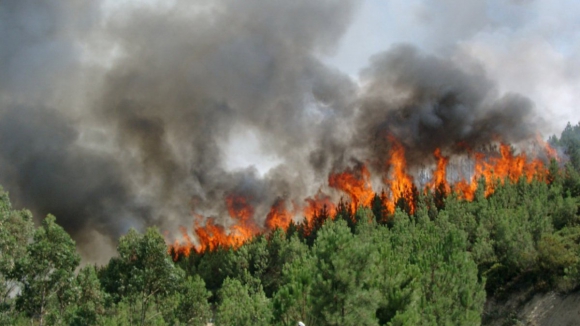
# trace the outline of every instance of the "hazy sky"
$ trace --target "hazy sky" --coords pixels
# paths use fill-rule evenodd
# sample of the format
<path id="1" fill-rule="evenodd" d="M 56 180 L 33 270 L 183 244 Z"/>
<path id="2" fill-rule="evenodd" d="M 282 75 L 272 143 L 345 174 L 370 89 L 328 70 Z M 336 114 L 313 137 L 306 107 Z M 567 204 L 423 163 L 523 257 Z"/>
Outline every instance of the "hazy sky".
<path id="1" fill-rule="evenodd" d="M 580 1 L 570 0 L 475 0 L 466 1 L 445 0 L 365 0 L 335 54 L 327 61 L 354 77 L 368 64 L 369 57 L 398 43 L 410 43 L 432 54 L 476 60 L 483 65 L 489 76 L 497 81 L 502 92 L 520 92 L 534 101 L 537 109 L 549 123 L 544 132 L 559 132 L 569 120 L 574 124 L 580 121 L 580 21 Z"/>

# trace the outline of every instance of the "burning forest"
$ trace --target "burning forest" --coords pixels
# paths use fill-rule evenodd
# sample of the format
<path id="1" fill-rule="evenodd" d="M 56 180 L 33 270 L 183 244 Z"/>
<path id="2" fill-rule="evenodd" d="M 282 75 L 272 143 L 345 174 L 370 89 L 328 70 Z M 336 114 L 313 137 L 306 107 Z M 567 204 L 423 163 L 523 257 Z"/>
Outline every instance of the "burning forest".
<path id="1" fill-rule="evenodd" d="M 545 179 L 547 162 L 556 154 L 541 149 L 546 131 L 556 129 L 545 121 L 545 115 L 527 95 L 506 90 L 471 52 L 460 51 L 451 57 L 406 43 L 394 43 L 372 56 L 357 74 L 346 74 L 328 62 L 361 9 L 361 3 L 351 0 L 279 3 L 257 0 L 241 3 L 225 0 L 204 4 L 180 0 L 164 5 L 158 3 L 117 5 L 100 1 L 70 6 L 50 1 L 37 6 L 24 1 L 10 1 L 0 4 L 0 70 L 6 74 L 0 83 L 0 183 L 8 190 L 17 206 L 30 208 L 36 217 L 54 213 L 88 260 L 108 259 L 118 238 L 132 228 L 160 227 L 173 249 L 184 254 L 224 246 L 238 246 L 254 235 L 308 220 L 324 207 L 334 216 L 340 197 L 354 209 L 369 206 L 377 194 L 383 193 L 385 209 L 392 214 L 398 206 L 413 214 L 415 197 L 427 191 L 438 191 L 472 200 L 479 178 L 486 178 L 486 195 L 492 194 L 496 180 Z"/>
<path id="2" fill-rule="evenodd" d="M 359 162 L 343 171 L 331 172 L 328 177 L 327 191 L 337 192 L 341 202 L 346 202 L 352 213 L 359 208 L 370 208 L 374 198 L 379 198 L 387 216 L 394 214 L 396 208 L 404 210 L 410 215 L 414 214 L 419 192 L 435 194 L 441 197 L 454 195 L 463 200 L 473 201 L 477 188 L 481 186 L 486 197 L 492 195 L 496 187 L 505 182 L 516 183 L 520 181 L 529 182 L 535 181 L 548 182 L 548 170 L 547 165 L 551 160 L 560 161 L 555 150 L 539 138 L 534 139 L 532 154 L 526 152 L 518 153 L 509 145 L 500 142 L 485 153 L 474 151 L 462 144 L 456 146 L 465 148 L 463 154 L 458 150 L 454 154 L 465 158 L 454 166 L 450 166 L 450 157 L 444 155 L 438 147 L 433 153 L 434 169 L 430 171 L 431 178 L 423 182 L 424 186 L 409 173 L 410 169 L 407 165 L 404 147 L 394 136 L 388 136 L 391 147 L 389 155 L 385 160 L 385 167 L 383 175 L 372 175 L 366 165 Z M 305 198 L 301 203 L 290 202 L 291 209 L 287 209 L 288 204 L 284 198 L 277 198 L 272 205 L 262 225 L 257 225 L 254 208 L 248 204 L 249 200 L 241 195 L 229 195 L 224 198 L 232 222 L 228 228 L 214 225 L 214 219 L 195 214 L 195 221 L 191 230 L 181 226 L 182 238 L 175 240 L 169 249 L 175 260 L 182 256 L 187 256 L 192 252 L 200 253 L 218 248 L 238 247 L 258 234 L 270 232 L 278 228 L 286 230 L 292 223 L 302 222 L 306 227 L 312 223 L 312 219 L 324 209 L 324 218 L 334 218 L 336 211 L 336 199 L 321 190 L 314 196 Z M 373 179 L 380 180 L 379 189 L 373 187 Z M 448 170 L 455 175 L 454 179 L 448 176 Z M 198 240 L 193 242 L 190 233 Z"/>

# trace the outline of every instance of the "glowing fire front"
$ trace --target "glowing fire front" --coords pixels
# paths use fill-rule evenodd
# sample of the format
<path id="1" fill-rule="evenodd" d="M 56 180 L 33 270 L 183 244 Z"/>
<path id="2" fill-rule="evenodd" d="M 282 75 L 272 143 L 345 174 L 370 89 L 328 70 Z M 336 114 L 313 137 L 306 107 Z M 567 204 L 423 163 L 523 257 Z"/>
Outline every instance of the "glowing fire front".
<path id="1" fill-rule="evenodd" d="M 216 249 L 220 246 L 236 248 L 256 235 L 278 228 L 286 229 L 294 219 L 300 220 L 304 218 L 307 224 L 312 224 L 315 217 L 323 210 L 331 219 L 335 216 L 337 209 L 331 196 L 319 190 L 317 194 L 307 198 L 301 203 L 290 202 L 291 210 L 288 209 L 289 201 L 279 196 L 273 203 L 262 225 L 258 225 L 255 218 L 255 210 L 251 203 L 251 199 L 239 194 L 227 194 L 224 199 L 232 224 L 228 227 L 216 224 L 215 218 L 206 218 L 200 215 L 194 214 L 193 233 L 197 241 L 193 240 L 185 227 L 180 228 L 181 238 L 173 243 L 169 249 L 176 259 L 180 256 L 189 256 L 192 251 L 199 252 Z M 485 154 L 466 149 L 466 153 L 473 163 L 473 171 L 469 177 L 464 177 L 453 183 L 449 182 L 448 171 L 450 157 L 443 154 L 441 149 L 437 148 L 433 154 L 435 163 L 431 179 L 421 191 L 436 193 L 444 197 L 454 191 L 460 199 L 471 201 L 474 197 L 480 180 L 483 180 L 485 196 L 493 194 L 498 184 L 505 182 L 516 182 L 522 178 L 528 182 L 534 180 L 547 181 L 548 171 L 543 161 L 537 158 L 529 159 L 525 153 L 515 154 L 511 146 L 499 143 L 499 150 L 494 153 Z M 414 214 L 417 197 L 419 193 L 413 177 L 409 174 L 404 146 L 394 137 L 389 136 L 390 148 L 389 157 L 385 159 L 385 169 L 387 173 L 381 178 L 383 183 L 381 196 L 377 196 L 382 202 L 387 214 L 394 214 L 396 207 L 400 207 L 410 214 Z M 331 172 L 328 177 L 328 187 L 336 190 L 347 197 L 352 213 L 359 207 L 370 207 L 376 194 L 371 182 L 372 174 L 364 163 L 358 163 L 340 172 Z M 544 159 L 558 159 L 554 150 L 539 138 L 537 143 L 541 145 Z"/>

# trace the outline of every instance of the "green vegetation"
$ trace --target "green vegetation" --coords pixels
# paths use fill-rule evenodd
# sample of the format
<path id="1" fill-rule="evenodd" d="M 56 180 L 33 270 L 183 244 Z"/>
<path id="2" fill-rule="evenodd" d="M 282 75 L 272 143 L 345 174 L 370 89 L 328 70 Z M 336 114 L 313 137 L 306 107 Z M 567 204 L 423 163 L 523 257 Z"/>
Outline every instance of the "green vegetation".
<path id="1" fill-rule="evenodd" d="M 349 203 L 341 202 L 335 217 L 329 218 L 327 209 L 321 210 L 311 224 L 292 224 L 287 231 L 278 230 L 266 235 L 259 235 L 237 249 L 222 248 L 172 260 L 163 237 L 157 229 L 151 228 L 142 233 L 132 230 L 119 240 L 118 253 L 107 265 L 79 267 L 80 260 L 73 241 L 50 215 L 35 229 L 30 212 L 14 210 L 5 192 L 0 193 L 0 325 L 204 325 L 211 321 L 218 325 L 295 325 L 299 320 L 308 325 L 474 325 L 487 321 L 482 315 L 486 298 L 504 296 L 522 286 L 534 287 L 538 291 L 556 290 L 564 292 L 575 290 L 580 286 L 580 161 L 576 162 L 575 156 L 580 150 L 580 125 L 574 127 L 568 126 L 560 138 L 554 137 L 549 141 L 562 146 L 572 160 L 562 168 L 552 161 L 549 182 L 507 182 L 488 197 L 479 189 L 473 201 L 468 202 L 451 195 L 443 199 L 437 194 L 420 194 L 414 215 L 408 215 L 403 202 L 393 215 L 386 214 L 380 200 L 374 200 L 371 208 L 360 207 L 356 212 L 350 212 Z"/>

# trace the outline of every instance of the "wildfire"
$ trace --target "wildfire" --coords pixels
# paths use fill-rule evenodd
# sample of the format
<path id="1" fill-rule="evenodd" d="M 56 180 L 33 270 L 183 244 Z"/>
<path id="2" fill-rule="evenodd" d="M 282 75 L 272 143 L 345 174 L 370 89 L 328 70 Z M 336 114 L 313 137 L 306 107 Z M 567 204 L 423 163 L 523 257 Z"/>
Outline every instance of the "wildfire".
<path id="1" fill-rule="evenodd" d="M 384 180 L 390 191 L 391 196 L 385 204 L 388 213 L 394 213 L 396 205 L 401 201 L 404 201 L 408 206 L 410 215 L 414 213 L 415 208 L 414 204 L 415 200 L 415 186 L 412 177 L 407 174 L 407 165 L 405 155 L 404 147 L 397 139 L 392 136 L 389 136 L 391 147 L 390 157 L 387 162 L 390 167 L 390 176 Z"/>
<path id="2" fill-rule="evenodd" d="M 227 235 L 224 227 L 220 225 L 216 225 L 213 218 L 205 218 L 201 215 L 195 214 L 195 219 L 193 227 L 194 232 L 198 239 L 199 245 L 195 246 L 188 233 L 186 227 L 180 227 L 180 231 L 182 235 L 182 241 L 176 240 L 173 245 L 170 246 L 169 250 L 172 255 L 176 261 L 180 256 L 189 256 L 192 250 L 192 249 L 199 253 L 208 250 L 214 250 L 220 246 L 232 246 L 236 247 L 244 243 L 234 235 Z M 205 220 L 205 225 L 201 225 L 201 220 Z"/>
<path id="3" fill-rule="evenodd" d="M 548 172 L 542 161 L 538 159 L 528 160 L 525 153 L 514 155 L 513 149 L 508 144 L 500 144 L 500 157 L 487 157 L 482 153 L 474 153 L 475 165 L 474 172 L 469 182 L 465 180 L 460 181 L 455 185 L 455 189 L 460 198 L 468 200 L 473 200 L 477 186 L 478 180 L 483 177 L 485 181 L 485 195 L 488 196 L 494 193 L 498 183 L 502 183 L 507 179 L 514 183 L 524 176 L 529 183 L 534 178 L 541 180 L 545 180 Z"/>
<path id="4" fill-rule="evenodd" d="M 278 198 L 272 206 L 266 218 L 265 225 L 266 229 L 272 230 L 278 228 L 284 228 L 284 229 L 288 226 L 292 219 L 292 215 L 286 209 L 285 202 L 283 198 Z"/>
<path id="5" fill-rule="evenodd" d="M 238 194 L 229 194 L 225 199 L 227 208 L 230 216 L 235 223 L 232 227 L 232 233 L 239 239 L 243 241 L 252 237 L 260 232 L 261 230 L 253 219 L 254 215 L 254 209 L 248 201 L 248 198 Z"/>
<path id="6" fill-rule="evenodd" d="M 276 228 L 287 228 L 295 217 L 304 217 L 307 232 L 312 225 L 324 223 L 323 218 L 334 218 L 337 209 L 332 198 L 320 189 L 315 195 L 307 198 L 301 204 L 291 201 L 293 208 L 289 212 L 286 198 L 278 197 L 271 206 L 262 226 L 258 225 L 255 219 L 255 209 L 252 205 L 252 199 L 238 193 L 230 193 L 225 196 L 224 203 L 231 220 L 229 228 L 216 223 L 215 218 L 194 214 L 193 233 L 197 241 L 193 240 L 185 227 L 180 227 L 181 239 L 174 242 L 169 249 L 176 260 L 181 256 L 189 256 L 193 250 L 199 253 L 208 250 L 214 250 L 220 246 L 237 248 L 257 234 L 270 231 Z M 496 154 L 486 154 L 473 151 L 461 142 L 457 147 L 463 149 L 473 161 L 473 170 L 469 178 L 465 178 L 454 184 L 449 183 L 447 172 L 450 158 L 443 155 L 439 148 L 434 151 L 435 164 L 432 180 L 428 182 L 424 190 L 431 190 L 444 197 L 453 191 L 461 198 L 469 201 L 473 200 L 480 180 L 484 178 L 484 192 L 486 196 L 493 194 L 498 185 L 506 181 L 515 182 L 523 178 L 527 181 L 538 180 L 547 181 L 548 170 L 540 159 L 529 159 L 525 153 L 515 154 L 511 146 L 501 143 Z M 387 214 L 393 214 L 396 207 L 401 207 L 413 215 L 418 192 L 412 176 L 408 174 L 404 147 L 394 136 L 388 136 L 391 147 L 389 155 L 385 162 L 388 171 L 383 179 L 387 192 L 383 192 L 380 197 Z M 375 194 L 371 182 L 371 173 L 365 164 L 359 163 L 354 166 L 338 172 L 334 171 L 328 176 L 328 186 L 341 191 L 349 197 L 353 213 L 359 206 L 370 207 Z M 544 157 L 557 158 L 556 151 L 540 139 L 537 143 L 543 148 Z"/>
<path id="7" fill-rule="evenodd" d="M 548 142 L 544 141 L 540 135 L 536 135 L 536 143 L 540 145 L 542 149 L 549 159 L 554 159 L 558 162 L 560 162 L 560 158 L 557 152 Z"/>
<path id="8" fill-rule="evenodd" d="M 447 180 L 447 166 L 449 162 L 449 157 L 443 156 L 441 153 L 441 151 L 438 147 L 434 152 L 434 156 L 437 162 L 436 164 L 436 168 L 433 174 L 433 180 L 426 186 L 432 190 L 437 190 L 441 191 L 445 194 L 450 193 L 451 188 Z"/>
<path id="9" fill-rule="evenodd" d="M 180 225 L 179 229 L 182 236 L 182 243 L 181 243 L 177 240 L 175 241 L 173 245 L 169 250 L 173 252 L 173 256 L 175 260 L 176 259 L 180 256 L 189 256 L 191 252 L 192 248 L 194 248 L 194 246 L 188 233 L 186 228 Z"/>
<path id="10" fill-rule="evenodd" d="M 180 226 L 180 231 L 182 235 L 182 241 L 177 240 L 168 248 L 176 260 L 180 255 L 187 256 L 191 253 L 192 247 L 197 252 L 202 252 L 208 250 L 214 250 L 219 247 L 238 247 L 251 238 L 264 230 L 260 229 L 254 220 L 254 209 L 250 204 L 247 198 L 241 195 L 232 193 L 225 196 L 225 203 L 229 214 L 233 222 L 228 231 L 221 225 L 215 223 L 215 218 L 210 217 L 206 218 L 198 214 L 194 214 L 194 221 L 193 230 L 197 237 L 200 245 L 195 246 L 191 240 L 186 228 Z M 205 224 L 201 224 L 205 219 Z"/>
<path id="11" fill-rule="evenodd" d="M 305 199 L 306 205 L 303 210 L 304 216 L 308 222 L 311 222 L 313 217 L 326 206 L 329 215 L 333 217 L 336 213 L 336 208 L 333 201 L 331 197 L 325 194 L 319 190 L 317 194 L 313 197 L 309 197 Z"/>
<path id="12" fill-rule="evenodd" d="M 230 234 L 226 234 L 226 230 L 223 226 L 215 224 L 215 219 L 210 217 L 211 218 L 207 218 L 204 226 L 197 225 L 194 229 L 200 243 L 198 248 L 198 252 L 202 252 L 206 250 L 214 250 L 220 246 L 228 245 L 236 247 L 237 245 L 241 245 L 241 241 L 239 241 L 234 236 Z"/>
<path id="13" fill-rule="evenodd" d="M 370 206 L 372 200 L 374 195 L 370 180 L 370 174 L 365 165 L 359 163 L 353 169 L 349 168 L 343 172 L 339 173 L 331 173 L 328 178 L 328 182 L 329 186 L 345 192 L 350 196 L 352 207 L 354 211 L 359 205 L 364 206 Z"/>

